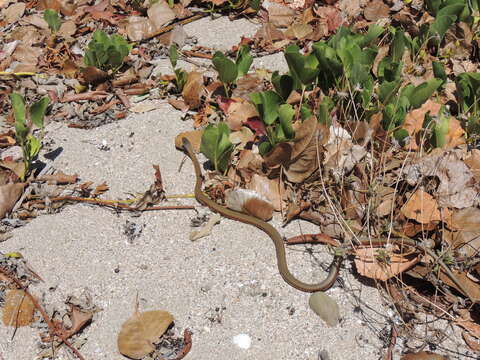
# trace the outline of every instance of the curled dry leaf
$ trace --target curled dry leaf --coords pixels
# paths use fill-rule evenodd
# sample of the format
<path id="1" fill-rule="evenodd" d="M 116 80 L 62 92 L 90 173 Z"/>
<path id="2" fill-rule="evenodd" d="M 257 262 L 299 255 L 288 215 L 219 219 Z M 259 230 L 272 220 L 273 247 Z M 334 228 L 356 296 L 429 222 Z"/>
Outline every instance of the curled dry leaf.
<path id="1" fill-rule="evenodd" d="M 195 71 L 191 71 L 188 75 L 187 81 L 182 91 L 182 95 L 185 102 L 189 107 L 189 109 L 194 109 L 198 108 L 201 104 L 201 98 L 205 92 L 205 88 L 203 82 L 203 74 Z"/>
<path id="2" fill-rule="evenodd" d="M 402 214 L 407 218 L 415 220 L 420 223 L 427 224 L 433 221 L 437 221 L 441 220 L 440 211 L 439 212 L 437 201 L 429 194 L 421 190 L 417 190 L 408 200 L 401 209 Z"/>
<path id="3" fill-rule="evenodd" d="M 403 170 L 407 182 L 411 185 L 416 185 L 421 182 L 426 177 L 438 177 L 440 183 L 436 191 L 435 196 L 440 207 L 460 209 L 470 207 L 474 205 L 479 191 L 479 185 L 473 181 L 473 174 L 462 159 L 463 155 L 461 149 L 445 151 L 440 149 L 435 149 L 428 155 L 417 160 L 412 164 L 407 165 Z"/>
<path id="4" fill-rule="evenodd" d="M 221 215 L 214 213 L 209 219 L 201 228 L 196 230 L 192 230 L 189 236 L 190 241 L 195 241 L 203 237 L 207 236 L 211 233 L 213 226 L 219 223 L 221 219 Z"/>
<path id="5" fill-rule="evenodd" d="M 12 184 L 8 184 L 0 186 L 0 219 L 3 219 L 7 213 L 9 213 L 13 208 L 15 204 L 20 197 L 26 184 L 24 183 L 16 183 Z"/>
<path id="6" fill-rule="evenodd" d="M 421 352 L 414 353 L 410 353 L 403 356 L 402 356 L 401 360 L 448 360 L 448 358 L 441 355 L 430 352 L 425 351 L 421 351 Z"/>
<path id="7" fill-rule="evenodd" d="M 266 221 L 272 218 L 273 212 L 273 206 L 269 201 L 253 190 L 239 189 L 227 190 L 225 193 L 225 198 L 226 206 L 230 209 L 248 214 L 255 217 Z"/>
<path id="8" fill-rule="evenodd" d="M 429 99 L 419 108 L 411 111 L 407 114 L 404 122 L 402 126 L 408 133 L 410 137 L 409 148 L 412 150 L 418 150 L 419 146 L 416 142 L 415 135 L 422 130 L 425 117 L 427 113 L 431 116 L 437 116 L 441 108 L 441 104 L 435 102 Z"/>
<path id="9" fill-rule="evenodd" d="M 21 327 L 29 325 L 33 320 L 33 318 L 35 307 L 29 296 L 22 290 L 11 290 L 8 291 L 5 299 L 5 303 L 3 309 L 3 322 L 5 326 Z"/>
<path id="10" fill-rule="evenodd" d="M 163 335 L 174 319 L 172 315 L 165 311 L 157 310 L 155 311 L 148 311 L 140 313 L 136 312 L 133 316 L 123 323 L 117 341 L 118 348 L 120 353 L 133 359 L 140 359 L 155 350 L 154 344 Z"/>
<path id="11" fill-rule="evenodd" d="M 471 152 L 469 157 L 465 159 L 465 163 L 470 169 L 477 183 L 480 183 L 480 150 L 478 149 L 473 149 Z"/>
<path id="12" fill-rule="evenodd" d="M 250 118 L 259 116 L 258 112 L 253 104 L 241 98 L 233 98 L 232 101 L 225 110 L 226 117 L 225 121 L 231 130 L 240 130 L 247 121 Z"/>
<path id="13" fill-rule="evenodd" d="M 251 179 L 249 183 L 247 184 L 247 188 L 255 191 L 262 196 L 270 201 L 273 206 L 274 210 L 280 211 L 282 206 L 282 199 L 286 193 L 283 182 L 279 182 L 278 178 L 276 179 L 270 179 L 264 176 L 261 176 L 257 174 L 254 174 Z"/>
<path id="14" fill-rule="evenodd" d="M 364 10 L 364 16 L 367 20 L 375 22 L 376 21 L 380 19 L 388 17 L 390 8 L 382 1 L 384 0 L 371 0 L 366 6 Z"/>
<path id="15" fill-rule="evenodd" d="M 270 3 L 268 7 L 268 16 L 269 20 L 274 26 L 279 27 L 287 27 L 293 22 L 295 14 L 294 10 L 286 6 L 276 3 Z"/>
<path id="16" fill-rule="evenodd" d="M 355 263 L 357 270 L 361 275 L 374 279 L 385 281 L 394 276 L 407 270 L 420 261 L 421 257 L 420 255 L 413 253 L 400 255 L 391 253 L 384 248 L 373 247 L 355 248 Z"/>

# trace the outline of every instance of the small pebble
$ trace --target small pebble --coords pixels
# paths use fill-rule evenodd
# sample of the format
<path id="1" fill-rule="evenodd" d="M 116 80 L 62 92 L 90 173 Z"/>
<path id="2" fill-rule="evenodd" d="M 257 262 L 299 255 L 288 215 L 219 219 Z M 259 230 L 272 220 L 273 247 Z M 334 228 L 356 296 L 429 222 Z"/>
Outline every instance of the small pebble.
<path id="1" fill-rule="evenodd" d="M 249 349 L 251 346 L 251 339 L 249 335 L 247 334 L 241 334 L 234 336 L 232 340 L 235 345 L 242 349 Z"/>

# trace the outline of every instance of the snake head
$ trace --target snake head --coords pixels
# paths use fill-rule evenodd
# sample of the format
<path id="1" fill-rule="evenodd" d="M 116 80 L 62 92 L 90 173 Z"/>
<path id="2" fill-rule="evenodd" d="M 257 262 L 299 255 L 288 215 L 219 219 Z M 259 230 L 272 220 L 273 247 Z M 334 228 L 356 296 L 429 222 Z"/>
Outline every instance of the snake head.
<path id="1" fill-rule="evenodd" d="M 189 140 L 185 137 L 182 138 L 182 143 L 183 147 L 186 151 L 191 150 L 192 150 L 192 146 Z"/>

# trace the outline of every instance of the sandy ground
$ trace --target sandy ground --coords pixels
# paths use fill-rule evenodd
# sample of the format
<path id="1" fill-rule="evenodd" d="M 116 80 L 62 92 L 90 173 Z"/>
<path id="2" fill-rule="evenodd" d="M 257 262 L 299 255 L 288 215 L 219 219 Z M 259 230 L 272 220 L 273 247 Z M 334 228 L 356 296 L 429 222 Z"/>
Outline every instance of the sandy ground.
<path id="1" fill-rule="evenodd" d="M 91 296 L 94 303 L 102 309 L 83 333 L 87 343 L 80 349 L 86 359 L 123 359 L 115 347 L 121 324 L 133 314 L 137 293 L 141 310 L 163 309 L 173 314 L 177 329 L 189 328 L 193 333 L 193 347 L 187 359 L 206 360 L 247 359 L 289 359 L 316 360 L 321 358 L 318 352 L 325 350 L 331 359 L 378 359 L 384 351 L 379 335 L 388 325 L 392 313 L 382 302 L 376 288 L 364 285 L 351 275 L 352 269 L 343 269 L 340 278 L 328 294 L 336 300 L 341 308 L 342 322 L 334 328 L 327 327 L 308 307 L 309 296 L 286 285 L 278 274 L 273 245 L 265 234 L 251 226 L 223 219 L 209 237 L 192 242 L 188 239 L 191 219 L 197 214 L 191 210 L 150 212 L 137 217 L 87 205 L 72 205 L 57 214 L 41 216 L 13 232 L 13 237 L 0 245 L 0 251 L 20 251 L 45 282 L 31 289 L 38 295 L 43 294 L 45 303 L 62 304 L 68 295 Z M 185 156 L 174 148 L 174 138 L 180 132 L 190 130 L 192 124 L 181 120 L 182 114 L 166 104 L 159 104 L 158 110 L 139 115 L 133 115 L 124 120 L 88 131 L 68 128 L 60 123 L 49 124 L 46 136 L 54 148 L 62 148 L 61 152 L 54 162 L 54 167 L 68 173 L 77 173 L 84 181 L 105 182 L 110 186 L 108 198 L 125 197 L 129 193 L 144 192 L 153 181 L 152 163 L 160 166 L 167 194 L 187 194 L 193 191 L 194 171 L 188 158 L 179 172 L 179 167 Z M 244 20 L 231 23 L 222 18 L 213 22 L 206 19 L 185 26 L 187 33 L 197 35 L 201 44 L 224 49 L 237 43 L 241 35 L 253 35 L 256 25 Z M 0 360 L 31 360 L 37 356 L 38 331 L 28 327 L 19 329 L 13 338 L 13 329 L 1 326 L 0 331 Z M 313 282 L 324 276 L 330 257 L 323 247 L 315 247 L 313 256 L 302 246 L 288 250 L 289 263 L 295 274 L 305 281 Z M 296 221 L 281 231 L 287 236 L 317 231 L 311 224 Z M 127 221 L 145 226 L 141 236 L 130 243 L 123 230 Z M 252 346 L 248 349 L 241 349 L 232 343 L 232 337 L 244 333 L 252 338 Z M 263 64 L 273 61 L 281 68 L 278 57 L 263 59 Z M 56 359 L 72 359 L 64 351 Z M 197 204 L 192 198 L 183 204 Z"/>

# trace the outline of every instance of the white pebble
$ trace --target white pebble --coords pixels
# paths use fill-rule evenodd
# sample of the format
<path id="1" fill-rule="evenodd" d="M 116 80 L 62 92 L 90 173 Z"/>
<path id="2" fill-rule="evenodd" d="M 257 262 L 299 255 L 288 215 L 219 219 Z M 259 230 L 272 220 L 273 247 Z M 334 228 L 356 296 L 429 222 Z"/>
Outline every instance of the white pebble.
<path id="1" fill-rule="evenodd" d="M 232 342 L 240 348 L 243 349 L 249 349 L 251 346 L 251 337 L 247 334 L 241 334 L 234 336 Z"/>

